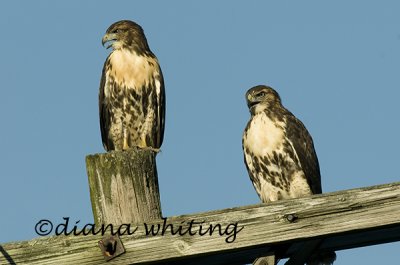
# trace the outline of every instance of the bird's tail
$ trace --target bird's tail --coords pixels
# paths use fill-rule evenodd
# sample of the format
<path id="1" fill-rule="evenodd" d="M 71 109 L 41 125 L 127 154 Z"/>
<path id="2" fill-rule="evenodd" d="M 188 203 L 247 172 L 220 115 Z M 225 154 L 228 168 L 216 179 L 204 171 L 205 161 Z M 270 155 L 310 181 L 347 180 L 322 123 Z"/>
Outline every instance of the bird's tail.
<path id="1" fill-rule="evenodd" d="M 306 264 L 309 265 L 332 265 L 336 259 L 336 254 L 334 251 L 331 251 L 327 252 L 318 252 L 313 254 L 308 260 Z"/>

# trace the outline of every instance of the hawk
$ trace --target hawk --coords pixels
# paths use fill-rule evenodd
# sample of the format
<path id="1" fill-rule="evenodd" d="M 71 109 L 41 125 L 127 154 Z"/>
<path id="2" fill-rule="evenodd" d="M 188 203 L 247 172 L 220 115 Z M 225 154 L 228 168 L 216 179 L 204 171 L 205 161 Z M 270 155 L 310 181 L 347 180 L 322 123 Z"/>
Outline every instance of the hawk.
<path id="1" fill-rule="evenodd" d="M 280 96 L 275 90 L 268 86 L 260 85 L 247 90 L 246 98 L 251 117 L 243 133 L 242 144 L 245 164 L 254 187 L 262 202 L 270 202 L 284 199 L 302 197 L 321 193 L 321 178 L 319 165 L 312 138 L 302 122 L 296 118 L 293 114 L 282 105 Z M 317 261 L 309 261 L 309 264 L 332 264 L 336 257 L 334 252 L 320 254 Z"/>
<path id="2" fill-rule="evenodd" d="M 113 48 L 111 52 L 104 63 L 99 92 L 99 108 L 101 133 L 103 145 L 106 151 L 117 150 L 125 150 L 136 147 L 158 151 L 163 141 L 165 118 L 165 96 L 163 75 L 157 59 L 150 49 L 142 27 L 134 22 L 125 20 L 112 24 L 107 30 L 102 40 L 103 46 L 107 44 L 107 48 Z"/>

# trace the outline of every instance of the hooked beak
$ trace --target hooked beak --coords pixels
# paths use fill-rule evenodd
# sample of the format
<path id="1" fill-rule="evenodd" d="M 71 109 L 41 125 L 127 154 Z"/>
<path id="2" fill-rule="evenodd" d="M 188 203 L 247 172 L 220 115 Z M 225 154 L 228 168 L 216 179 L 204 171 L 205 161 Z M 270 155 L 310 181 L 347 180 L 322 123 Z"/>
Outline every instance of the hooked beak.
<path id="1" fill-rule="evenodd" d="M 253 99 L 253 97 L 251 93 L 247 93 L 249 94 L 246 94 L 246 100 L 248 108 L 251 109 L 254 105 L 258 103 L 259 102 L 255 102 Z"/>
<path id="2" fill-rule="evenodd" d="M 247 104 L 249 109 L 251 110 L 260 102 L 254 101 L 250 101 L 252 102 L 248 101 Z"/>
<path id="3" fill-rule="evenodd" d="M 249 108 L 250 113 L 254 114 L 255 113 L 255 109 L 256 107 L 260 102 L 260 100 L 257 100 L 252 94 L 248 94 L 246 99 L 248 108 Z"/>
<path id="4" fill-rule="evenodd" d="M 113 44 L 117 39 L 117 35 L 114 33 L 107 33 L 103 36 L 102 41 L 102 45 L 107 49 L 113 46 Z M 108 43 L 107 47 L 106 48 L 105 44 Z"/>

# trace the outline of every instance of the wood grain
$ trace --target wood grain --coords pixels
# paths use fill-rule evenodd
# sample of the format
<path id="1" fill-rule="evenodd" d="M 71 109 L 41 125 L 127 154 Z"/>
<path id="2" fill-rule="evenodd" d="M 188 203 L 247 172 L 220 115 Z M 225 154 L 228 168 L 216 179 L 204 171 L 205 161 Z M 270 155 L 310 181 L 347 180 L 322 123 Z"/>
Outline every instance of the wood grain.
<path id="1" fill-rule="evenodd" d="M 118 224 L 137 223 L 161 218 L 161 210 L 155 154 L 152 150 L 133 149 L 129 151 L 113 151 L 108 153 L 91 155 L 86 157 L 87 171 L 89 181 L 90 193 L 94 218 L 96 224 Z"/>
<path id="2" fill-rule="evenodd" d="M 147 237 L 141 224 L 134 235 L 121 237 L 126 249 L 126 253 L 106 263 L 103 258 L 96 243 L 102 236 L 53 236 L 21 242 L 3 244 L 0 249 L 0 264 L 150 264 L 244 264 L 253 262 L 255 258 L 262 256 L 283 246 L 289 246 L 287 253 L 282 253 L 281 258 L 294 253 L 296 244 L 312 239 L 322 239 L 321 249 L 338 250 L 396 241 L 400 241 L 400 182 L 384 185 L 317 195 L 310 197 L 279 201 L 274 203 L 254 205 L 168 218 L 167 222 L 176 226 L 193 220 L 204 221 L 204 225 L 215 225 L 220 224 L 222 228 L 235 222 L 244 227 L 236 236 L 234 242 L 226 243 L 226 235 L 220 236 L 217 232 L 211 236 L 187 235 L 183 236 L 167 234 Z M 163 221 L 154 221 L 147 224 L 159 224 Z"/>

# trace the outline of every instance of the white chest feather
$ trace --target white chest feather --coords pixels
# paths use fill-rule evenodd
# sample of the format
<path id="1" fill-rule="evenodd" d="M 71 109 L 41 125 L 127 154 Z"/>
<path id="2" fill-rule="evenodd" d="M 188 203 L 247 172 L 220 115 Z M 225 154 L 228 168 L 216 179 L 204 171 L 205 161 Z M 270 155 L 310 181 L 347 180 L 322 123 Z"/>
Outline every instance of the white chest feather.
<path id="1" fill-rule="evenodd" d="M 285 126 L 283 122 L 273 121 L 266 116 L 263 112 L 254 116 L 251 120 L 248 129 L 247 133 L 244 137 L 245 145 L 254 155 L 259 156 L 263 156 L 272 152 L 272 151 L 280 148 L 282 144 L 284 137 L 284 126 Z"/>
<path id="2" fill-rule="evenodd" d="M 154 58 L 139 55 L 133 52 L 126 50 L 122 49 L 120 50 L 116 50 L 112 52 L 109 58 L 110 63 L 112 67 L 110 70 L 109 75 L 113 77 L 115 82 L 121 85 L 131 88 L 142 88 L 143 86 L 147 86 L 154 76 L 159 75 L 158 70 L 158 64 L 156 59 Z"/>

